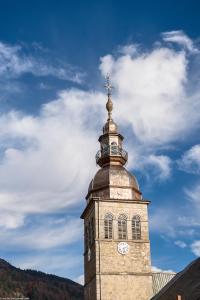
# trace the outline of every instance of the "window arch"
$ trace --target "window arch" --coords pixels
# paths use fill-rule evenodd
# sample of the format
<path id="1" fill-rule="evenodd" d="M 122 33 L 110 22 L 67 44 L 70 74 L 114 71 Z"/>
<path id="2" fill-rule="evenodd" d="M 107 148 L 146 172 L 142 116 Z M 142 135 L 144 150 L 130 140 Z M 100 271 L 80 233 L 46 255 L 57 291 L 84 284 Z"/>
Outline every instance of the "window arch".
<path id="1" fill-rule="evenodd" d="M 104 238 L 107 239 L 112 239 L 113 237 L 113 218 L 112 214 L 109 213 L 105 215 L 104 222 Z"/>
<path id="2" fill-rule="evenodd" d="M 109 146 L 107 144 L 103 143 L 102 143 L 101 147 L 101 151 L 102 155 L 106 155 L 107 154 L 109 150 Z"/>
<path id="3" fill-rule="evenodd" d="M 118 238 L 121 239 L 127 239 L 127 216 L 123 214 L 121 214 L 118 219 Z"/>
<path id="4" fill-rule="evenodd" d="M 118 153 L 118 147 L 116 142 L 112 142 L 111 145 L 111 154 L 113 155 L 117 155 Z"/>
<path id="5" fill-rule="evenodd" d="M 132 239 L 136 240 L 140 240 L 141 238 L 141 223 L 140 216 L 136 215 L 134 217 L 133 215 L 132 222 Z"/>

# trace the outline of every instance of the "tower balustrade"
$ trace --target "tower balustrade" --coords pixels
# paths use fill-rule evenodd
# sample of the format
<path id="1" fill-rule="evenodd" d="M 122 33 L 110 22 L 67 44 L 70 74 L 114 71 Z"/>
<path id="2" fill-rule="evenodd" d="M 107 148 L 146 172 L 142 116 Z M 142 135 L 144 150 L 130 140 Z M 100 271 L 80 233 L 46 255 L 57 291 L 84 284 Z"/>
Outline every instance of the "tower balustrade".
<path id="1" fill-rule="evenodd" d="M 97 152 L 96 157 L 96 163 L 98 164 L 100 159 L 105 158 L 111 156 L 118 156 L 124 158 L 127 162 L 128 158 L 128 154 L 127 151 L 126 151 L 122 148 L 118 147 L 120 146 L 114 145 L 109 145 L 105 147 Z"/>

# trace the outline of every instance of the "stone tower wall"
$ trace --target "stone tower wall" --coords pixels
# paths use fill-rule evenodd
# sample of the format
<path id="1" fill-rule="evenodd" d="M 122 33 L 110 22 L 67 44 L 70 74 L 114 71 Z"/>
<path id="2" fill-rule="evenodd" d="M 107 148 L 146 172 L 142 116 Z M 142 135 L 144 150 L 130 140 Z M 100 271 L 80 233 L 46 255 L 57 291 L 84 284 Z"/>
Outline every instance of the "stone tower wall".
<path id="1" fill-rule="evenodd" d="M 147 203 L 144 201 L 128 201 L 95 200 L 85 220 L 88 220 L 95 216 L 95 241 L 90 249 L 91 253 L 90 262 L 87 255 L 85 255 L 85 280 L 86 284 L 85 293 L 85 300 L 112 300 L 116 299 L 123 300 L 149 300 L 152 295 L 152 281 L 151 272 L 150 249 L 148 226 Z M 120 241 L 118 238 L 118 225 L 117 220 L 120 214 L 125 214 L 127 217 L 127 228 L 128 236 L 126 241 L 129 246 L 129 252 L 125 255 L 120 254 L 117 250 L 117 246 Z M 107 213 L 111 213 L 114 219 L 113 224 L 113 240 L 104 239 L 104 218 Z M 132 233 L 131 220 L 134 215 L 139 215 L 141 219 L 141 240 L 132 240 Z"/>

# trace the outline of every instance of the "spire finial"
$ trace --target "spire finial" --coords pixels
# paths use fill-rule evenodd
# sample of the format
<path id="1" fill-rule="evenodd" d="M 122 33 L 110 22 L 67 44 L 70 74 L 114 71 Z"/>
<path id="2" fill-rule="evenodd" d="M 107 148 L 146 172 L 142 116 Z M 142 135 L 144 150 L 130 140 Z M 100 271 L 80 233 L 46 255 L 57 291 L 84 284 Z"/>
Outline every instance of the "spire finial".
<path id="1" fill-rule="evenodd" d="M 108 112 L 108 121 L 112 120 L 111 116 L 113 108 L 113 104 L 111 99 L 112 89 L 113 88 L 110 82 L 110 76 L 108 73 L 106 76 L 106 82 L 105 87 L 107 91 L 107 93 L 108 99 L 106 104 L 106 108 Z"/>
<path id="2" fill-rule="evenodd" d="M 108 99 L 111 95 L 112 93 L 112 88 L 113 88 L 110 82 L 110 75 L 111 74 L 107 73 L 106 78 L 105 89 L 106 87 Z"/>

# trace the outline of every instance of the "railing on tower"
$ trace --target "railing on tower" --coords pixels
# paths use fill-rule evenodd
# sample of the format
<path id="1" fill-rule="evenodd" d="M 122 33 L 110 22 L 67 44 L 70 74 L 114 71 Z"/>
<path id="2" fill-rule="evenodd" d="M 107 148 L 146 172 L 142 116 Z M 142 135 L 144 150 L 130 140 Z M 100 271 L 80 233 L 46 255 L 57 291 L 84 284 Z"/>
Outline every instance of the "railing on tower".
<path id="1" fill-rule="evenodd" d="M 101 150 L 98 151 L 96 155 L 96 161 L 98 164 L 99 159 L 104 158 L 110 156 L 118 156 L 123 157 L 126 161 L 128 158 L 128 153 L 123 149 L 116 145 L 109 145 L 107 146 L 106 146 Z"/>

